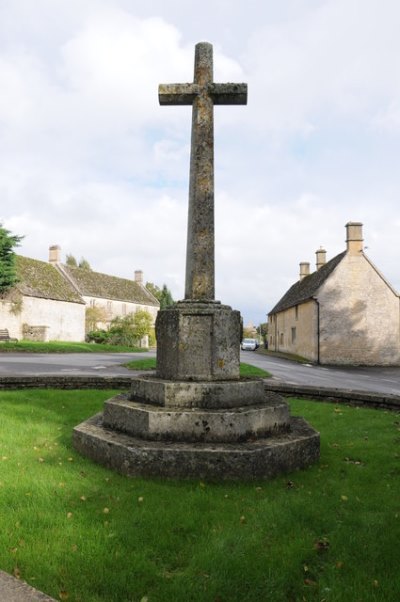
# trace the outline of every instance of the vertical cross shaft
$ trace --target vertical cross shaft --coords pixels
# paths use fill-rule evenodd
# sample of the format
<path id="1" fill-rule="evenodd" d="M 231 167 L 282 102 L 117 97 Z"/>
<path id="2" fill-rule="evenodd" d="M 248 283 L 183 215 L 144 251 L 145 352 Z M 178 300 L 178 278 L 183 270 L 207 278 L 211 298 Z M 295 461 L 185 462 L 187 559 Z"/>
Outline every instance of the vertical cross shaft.
<path id="1" fill-rule="evenodd" d="M 186 267 L 185 300 L 212 301 L 215 297 L 215 272 L 214 197 L 214 143 L 213 110 L 214 104 L 247 104 L 247 84 L 217 84 L 213 82 L 213 49 L 210 43 L 198 43 L 195 48 L 194 82 L 185 84 L 168 84 L 159 86 L 159 102 L 163 105 L 192 105 L 192 121 L 188 223 Z"/>

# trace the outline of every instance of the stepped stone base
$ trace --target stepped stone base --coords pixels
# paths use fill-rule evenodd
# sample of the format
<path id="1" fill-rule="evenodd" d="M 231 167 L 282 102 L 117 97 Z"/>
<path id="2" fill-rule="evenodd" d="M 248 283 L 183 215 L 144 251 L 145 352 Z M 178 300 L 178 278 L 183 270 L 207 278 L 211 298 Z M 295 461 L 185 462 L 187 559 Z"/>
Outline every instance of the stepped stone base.
<path id="1" fill-rule="evenodd" d="M 233 382 L 206 383 L 170 382 L 150 376 L 134 379 L 130 394 L 121 394 L 105 402 L 104 411 L 77 426 L 73 433 L 74 446 L 80 452 L 95 461 L 126 475 L 175 478 L 242 479 L 270 478 L 279 474 L 308 466 L 319 459 L 319 434 L 301 418 L 291 418 L 287 404 L 277 393 L 266 392 L 261 380 Z"/>
<path id="2" fill-rule="evenodd" d="M 211 480 L 247 480 L 272 478 L 282 473 L 304 468 L 317 461 L 319 457 L 319 434 L 301 418 L 290 418 L 290 431 L 273 437 L 260 439 L 239 444 L 225 443 L 183 443 L 159 441 L 155 442 L 148 441 L 106 428 L 102 425 L 102 414 L 98 414 L 74 429 L 74 446 L 82 454 L 103 465 L 120 473 L 130 476 L 143 476 L 187 479 L 196 478 Z"/>

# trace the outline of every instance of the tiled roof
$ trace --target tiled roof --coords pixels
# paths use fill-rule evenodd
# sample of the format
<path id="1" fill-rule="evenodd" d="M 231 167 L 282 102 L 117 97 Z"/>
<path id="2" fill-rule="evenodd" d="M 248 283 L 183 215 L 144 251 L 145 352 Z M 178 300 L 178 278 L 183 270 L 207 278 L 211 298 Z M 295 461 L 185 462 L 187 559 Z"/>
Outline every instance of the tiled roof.
<path id="1" fill-rule="evenodd" d="M 320 287 L 324 283 L 346 254 L 346 252 L 343 252 L 333 258 L 319 269 L 291 286 L 285 294 L 269 313 L 269 315 L 285 310 L 302 303 L 312 298 L 317 292 Z"/>
<path id="2" fill-rule="evenodd" d="M 81 268 L 62 265 L 61 268 L 75 284 L 81 295 L 113 300 L 117 300 L 127 302 L 158 307 L 159 303 L 145 287 L 134 281 L 104 274 Z"/>
<path id="3" fill-rule="evenodd" d="M 65 279 L 55 267 L 49 263 L 17 255 L 16 258 L 16 269 L 19 282 L 14 287 L 22 294 L 27 296 L 79 303 L 83 304 L 84 302 L 82 298 L 69 282 Z"/>

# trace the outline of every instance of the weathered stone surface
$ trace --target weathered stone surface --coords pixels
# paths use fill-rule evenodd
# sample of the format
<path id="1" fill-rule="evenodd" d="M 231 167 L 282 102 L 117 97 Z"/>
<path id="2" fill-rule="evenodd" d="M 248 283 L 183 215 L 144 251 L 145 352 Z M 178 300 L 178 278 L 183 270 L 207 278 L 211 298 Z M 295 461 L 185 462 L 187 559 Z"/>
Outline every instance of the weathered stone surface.
<path id="1" fill-rule="evenodd" d="M 246 480 L 271 478 L 279 474 L 307 467 L 319 459 L 319 434 L 301 418 L 295 417 L 290 419 L 290 431 L 272 438 L 263 438 L 239 444 L 219 443 L 205 443 L 151 442 L 137 438 L 106 428 L 102 425 L 102 415 L 98 414 L 75 428 L 73 435 L 75 448 L 86 456 L 99 463 L 128 476 L 144 476 L 170 478 L 200 478 L 210 480 Z"/>
<path id="2" fill-rule="evenodd" d="M 157 375 L 134 379 L 129 396 L 119 396 L 106 402 L 104 412 L 74 428 L 74 445 L 79 451 L 96 461 L 127 475 L 217 479 L 241 479 L 268 478 L 280 473 L 308 466 L 319 457 L 319 434 L 300 418 L 290 418 L 287 405 L 280 396 L 264 392 L 263 382 L 257 380 L 240 381 L 239 368 L 241 319 L 238 312 L 214 300 L 214 176 L 213 153 L 213 105 L 246 102 L 247 90 L 245 84 L 217 84 L 213 82 L 212 45 L 204 43 L 196 46 L 194 83 L 159 86 L 160 104 L 193 104 L 185 300 L 159 312 L 156 323 L 157 349 Z"/>
<path id="3" fill-rule="evenodd" d="M 217 303 L 180 302 L 159 312 L 156 321 L 157 351 L 157 375 L 161 378 L 171 380 L 193 380 L 197 381 L 239 379 L 240 333 L 241 324 L 239 312 L 233 310 L 228 306 Z"/>
<path id="4" fill-rule="evenodd" d="M 213 104 L 247 104 L 247 84 L 218 84 L 213 82 L 213 49 L 211 44 L 202 42 L 195 46 L 194 82 L 183 84 L 163 84 L 159 86 L 159 102 L 163 105 L 193 105 L 192 118 L 188 228 L 187 245 L 185 299 L 210 301 L 215 299 L 214 248 L 214 143 Z"/>
<path id="5" fill-rule="evenodd" d="M 180 441 L 185 442 L 193 441 L 236 442 L 262 437 L 272 436 L 289 428 L 289 413 L 287 403 L 282 399 L 280 403 L 264 401 L 264 405 L 231 408 L 219 410 L 152 407 L 129 400 L 128 395 L 119 395 L 107 401 L 104 406 L 103 423 L 104 427 L 120 431 L 135 436 L 150 440 Z"/>
<path id="6" fill-rule="evenodd" d="M 245 379 L 237 381 L 204 382 L 172 381 L 157 378 L 153 375 L 143 375 L 132 380 L 130 398 L 133 401 L 169 407 L 190 408 L 206 408 L 210 409 L 235 407 L 262 404 L 266 399 L 263 381 Z M 280 399 L 278 395 L 276 401 Z"/>

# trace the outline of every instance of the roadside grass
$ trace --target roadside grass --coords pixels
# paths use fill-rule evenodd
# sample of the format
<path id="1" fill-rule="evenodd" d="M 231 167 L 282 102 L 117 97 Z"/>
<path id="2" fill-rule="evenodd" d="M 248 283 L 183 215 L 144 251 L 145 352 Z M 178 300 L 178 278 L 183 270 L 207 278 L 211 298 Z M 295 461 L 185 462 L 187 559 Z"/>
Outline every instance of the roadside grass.
<path id="1" fill-rule="evenodd" d="M 196 480 L 184 482 L 122 477 L 78 455 L 71 446 L 71 428 L 100 409 L 112 391 L 29 390 L 0 392 L 0 567 L 59 600 L 74 602 L 209 602 L 310 601 L 343 602 L 396 601 L 400 600 L 400 510 L 399 461 L 400 453 L 399 414 L 291 399 L 292 413 L 303 415 L 321 432 L 321 461 L 308 469 L 282 476 L 268 482 L 210 483 Z"/>
<path id="2" fill-rule="evenodd" d="M 128 353 L 141 352 L 149 351 L 145 348 L 111 345 L 107 344 L 89 343 L 61 342 L 63 341 L 37 342 L 21 340 L 17 342 L 0 342 L 0 353 L 4 352 L 49 353 L 92 353 L 111 352 L 115 353 L 122 352 Z"/>
<path id="3" fill-rule="evenodd" d="M 273 376 L 269 372 L 260 368 L 244 363 L 240 363 L 240 377 L 256 377 L 267 378 Z M 147 359 L 134 360 L 124 364 L 122 365 L 132 370 L 143 370 L 143 371 L 156 369 L 156 358 L 145 358 Z"/>

